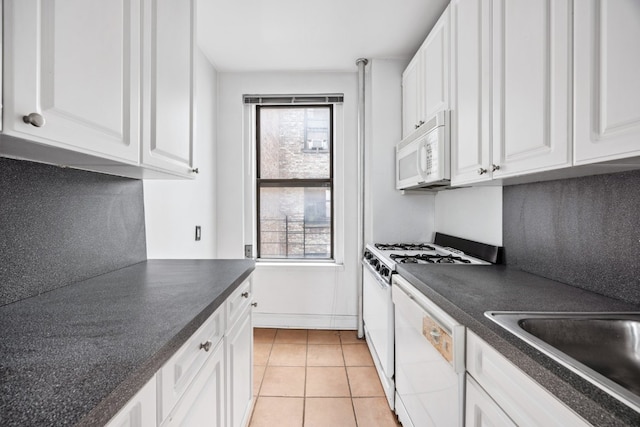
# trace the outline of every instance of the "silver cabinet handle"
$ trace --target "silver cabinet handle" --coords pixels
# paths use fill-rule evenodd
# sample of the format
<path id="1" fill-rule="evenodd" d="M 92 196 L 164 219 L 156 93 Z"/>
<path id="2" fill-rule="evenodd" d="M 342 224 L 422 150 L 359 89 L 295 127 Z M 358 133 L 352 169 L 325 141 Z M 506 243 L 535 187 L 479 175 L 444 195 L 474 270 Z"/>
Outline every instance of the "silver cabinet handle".
<path id="1" fill-rule="evenodd" d="M 258 303 L 257 302 L 253 302 L 252 304 L 251 302 L 251 306 L 256 307 L 258 306 Z"/>
<path id="2" fill-rule="evenodd" d="M 210 349 L 212 345 L 212 342 L 209 340 L 208 340 L 205 342 L 200 344 L 199 348 L 205 350 L 205 352 L 208 352 Z"/>
<path id="3" fill-rule="evenodd" d="M 197 174 L 199 174 L 199 168 L 195 168 L 191 169 L 191 172 Z"/>
<path id="4" fill-rule="evenodd" d="M 249 297 L 249 292 L 243 292 L 241 295 L 242 297 L 247 298 Z"/>
<path id="5" fill-rule="evenodd" d="M 492 164 L 492 172 L 494 172 L 498 170 L 500 170 L 500 166 L 498 165 Z"/>
<path id="6" fill-rule="evenodd" d="M 477 172 L 479 175 L 483 175 L 483 174 L 487 173 L 487 169 L 483 168 L 479 168 L 477 171 Z"/>
<path id="7" fill-rule="evenodd" d="M 418 129 L 420 125 L 419 124 L 415 124 L 414 127 L 414 129 Z"/>
<path id="8" fill-rule="evenodd" d="M 35 127 L 41 127 L 45 125 L 45 119 L 41 114 L 37 113 L 30 113 L 29 115 L 25 116 L 23 116 L 23 121 L 28 124 L 30 124 Z"/>

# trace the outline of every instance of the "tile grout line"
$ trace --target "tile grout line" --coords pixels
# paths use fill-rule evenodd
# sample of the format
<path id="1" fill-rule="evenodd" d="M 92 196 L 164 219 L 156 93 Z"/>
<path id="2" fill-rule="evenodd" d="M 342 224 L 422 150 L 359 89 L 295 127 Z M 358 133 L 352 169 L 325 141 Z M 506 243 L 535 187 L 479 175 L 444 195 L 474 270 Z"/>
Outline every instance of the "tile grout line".
<path id="1" fill-rule="evenodd" d="M 307 336 L 305 356 L 305 378 L 303 392 L 303 400 L 302 423 L 302 427 L 304 427 L 305 423 L 305 417 L 307 398 L 307 394 L 306 390 L 308 374 L 307 372 L 309 343 L 309 332 L 308 329 L 306 334 Z"/>
<path id="2" fill-rule="evenodd" d="M 351 381 L 348 374 L 346 358 L 344 352 L 344 344 L 342 340 L 342 335 L 340 338 L 341 348 L 343 359 L 345 371 L 345 374 L 347 378 L 347 383 L 349 388 L 349 392 L 351 404 L 351 406 L 355 423 L 355 426 L 358 427 L 358 420 L 355 408 L 355 406 L 353 398 L 353 394 L 351 386 Z"/>

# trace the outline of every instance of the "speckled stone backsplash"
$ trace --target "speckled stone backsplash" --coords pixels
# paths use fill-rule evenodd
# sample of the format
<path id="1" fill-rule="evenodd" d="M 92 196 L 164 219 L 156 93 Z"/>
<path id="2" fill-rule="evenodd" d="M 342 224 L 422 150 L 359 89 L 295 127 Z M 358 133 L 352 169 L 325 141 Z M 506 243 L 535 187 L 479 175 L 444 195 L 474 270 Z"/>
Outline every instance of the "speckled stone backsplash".
<path id="1" fill-rule="evenodd" d="M 634 303 L 640 303 L 640 171 L 627 172 L 504 187 L 503 192 L 503 239 L 506 263 L 532 273 L 615 298 Z"/>
<path id="2" fill-rule="evenodd" d="M 0 306 L 79 281 L 146 260 L 146 246 L 142 181 L 22 161 L 0 158 Z"/>

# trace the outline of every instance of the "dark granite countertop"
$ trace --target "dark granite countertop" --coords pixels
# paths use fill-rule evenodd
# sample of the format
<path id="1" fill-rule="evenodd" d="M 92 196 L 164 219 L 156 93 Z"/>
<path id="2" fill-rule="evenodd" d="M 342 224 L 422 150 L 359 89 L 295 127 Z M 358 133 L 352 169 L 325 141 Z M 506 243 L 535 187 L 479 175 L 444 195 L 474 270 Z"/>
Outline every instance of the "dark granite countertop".
<path id="1" fill-rule="evenodd" d="M 170 357 L 253 271 L 255 262 L 249 260 L 151 260 L 0 307 L 0 327 L 2 331 L 0 346 L 0 426 L 39 426 L 104 425 L 154 374 Z"/>
<path id="2" fill-rule="evenodd" d="M 640 306 L 635 305 L 607 297 L 505 266 L 463 266 L 398 264 L 398 272 L 420 291 L 453 317 L 487 342 L 527 374 L 589 422 L 597 426 L 613 426 L 640 425 L 640 414 L 511 334 L 484 316 L 484 311 L 614 311 L 640 311 Z"/>

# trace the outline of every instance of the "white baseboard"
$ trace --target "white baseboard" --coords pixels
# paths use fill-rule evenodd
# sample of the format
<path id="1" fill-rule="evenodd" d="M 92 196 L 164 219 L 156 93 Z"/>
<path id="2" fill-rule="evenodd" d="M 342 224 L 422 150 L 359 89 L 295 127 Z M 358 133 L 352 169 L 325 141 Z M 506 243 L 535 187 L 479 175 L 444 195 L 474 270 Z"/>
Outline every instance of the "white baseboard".
<path id="1" fill-rule="evenodd" d="M 282 314 L 260 313 L 253 312 L 253 327 L 279 328 L 316 329 L 353 330 L 357 330 L 357 316 L 353 315 L 318 315 L 296 314 Z"/>

